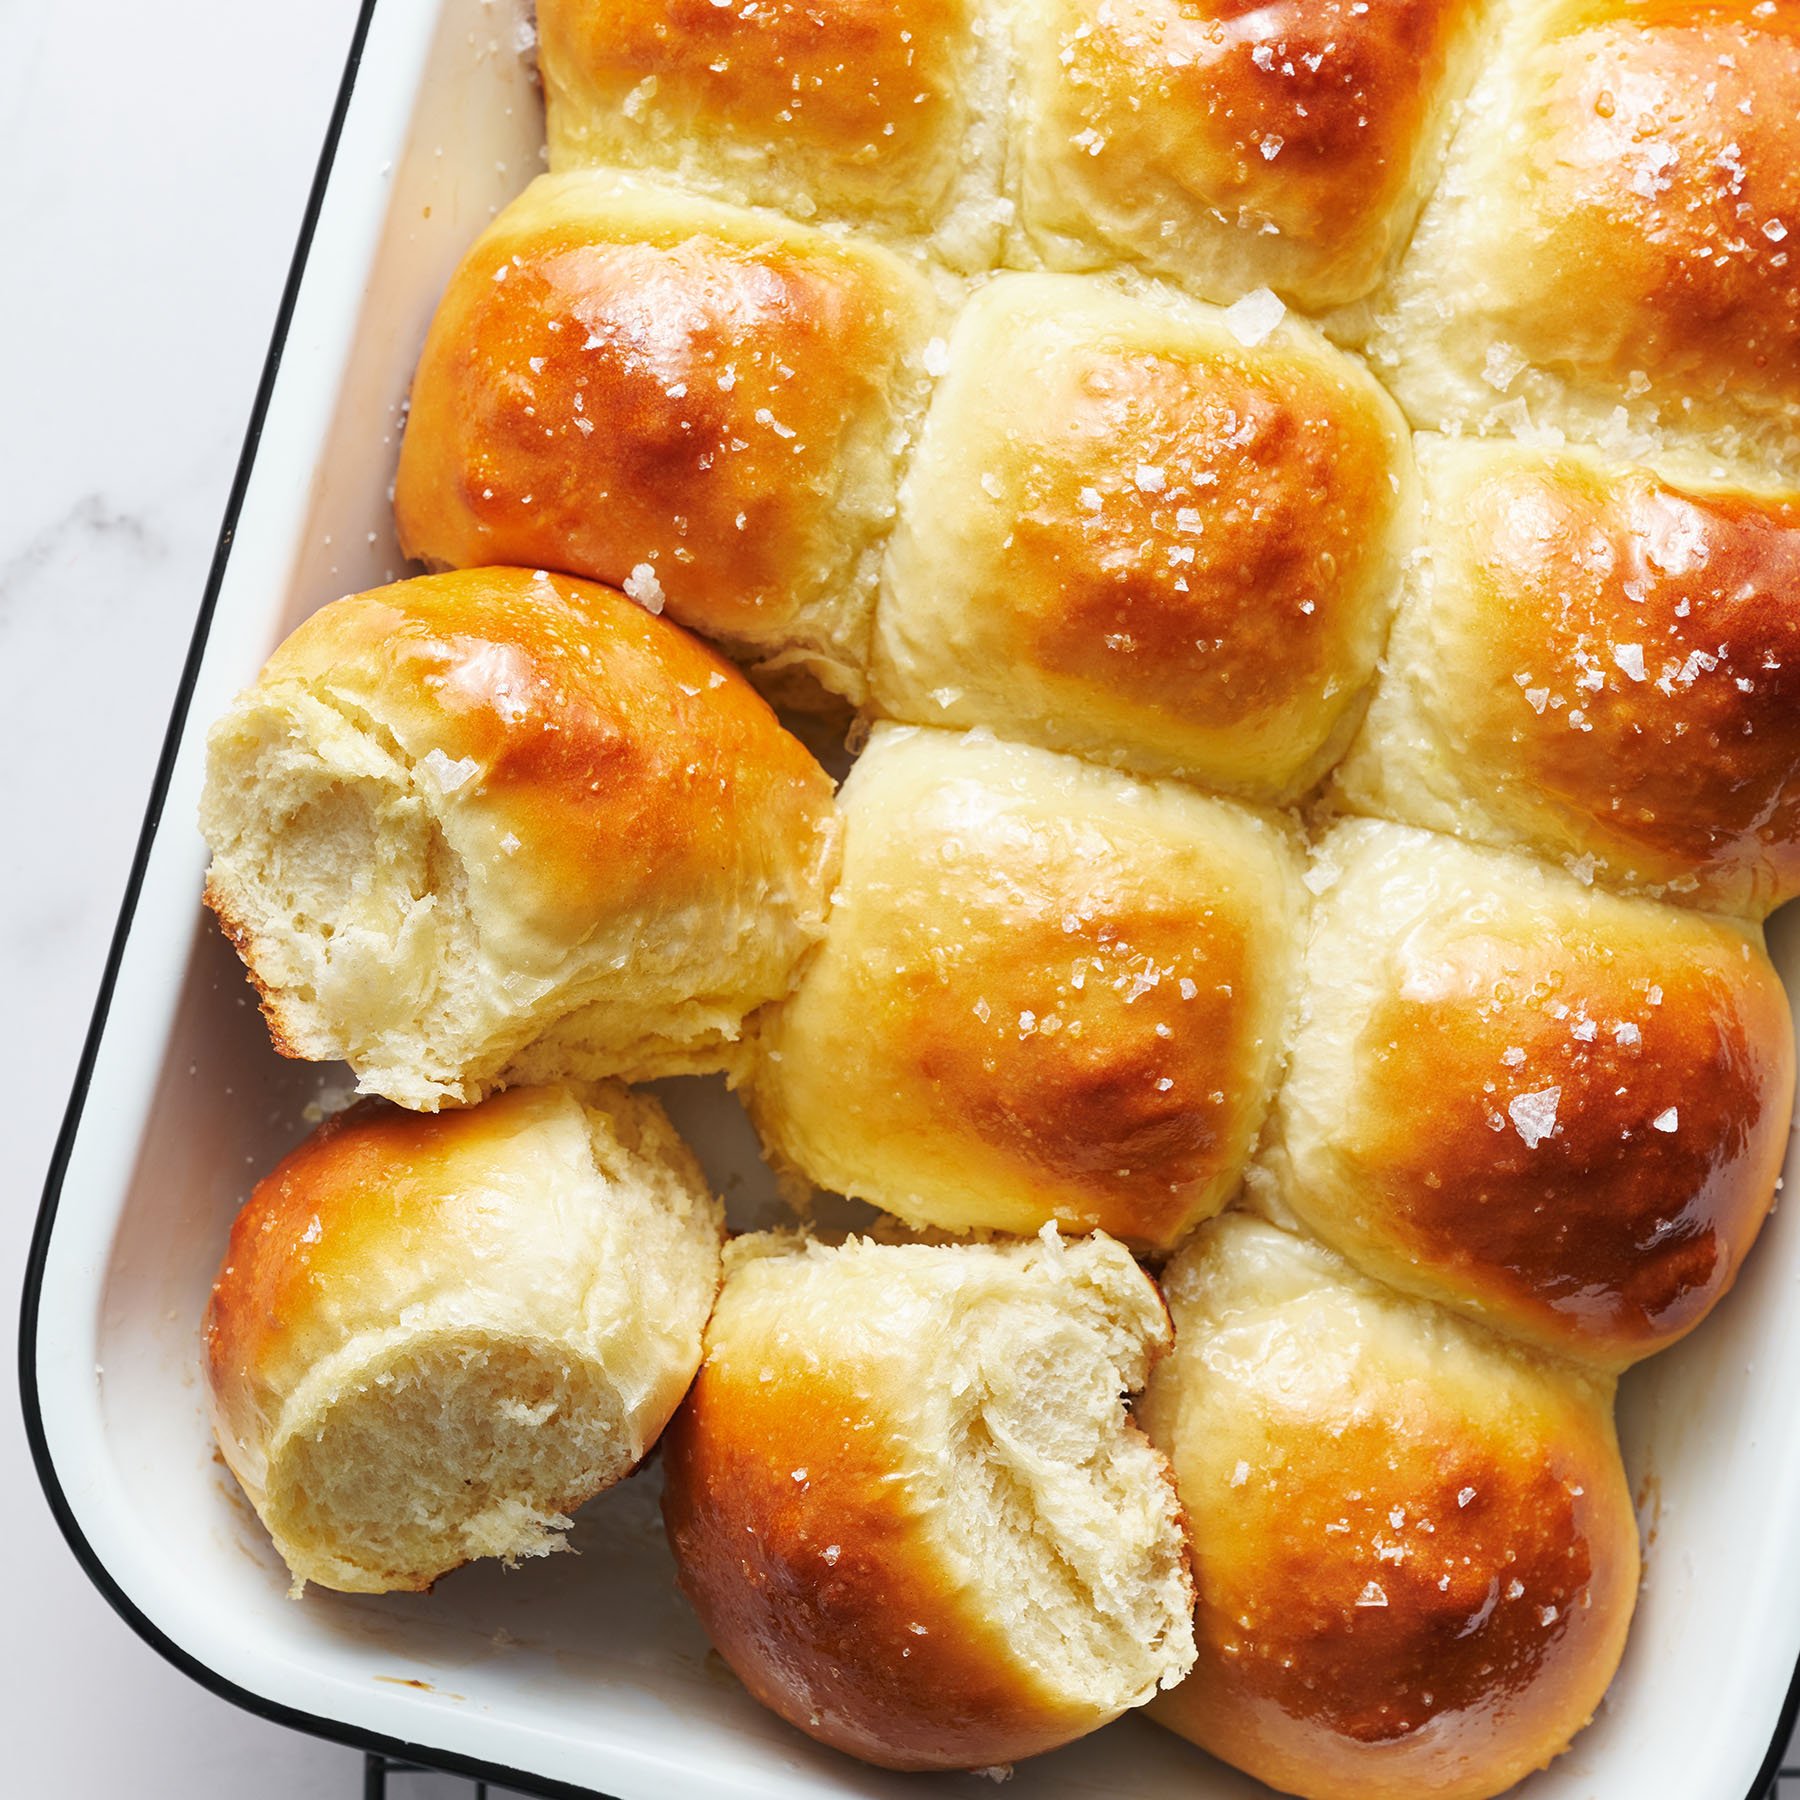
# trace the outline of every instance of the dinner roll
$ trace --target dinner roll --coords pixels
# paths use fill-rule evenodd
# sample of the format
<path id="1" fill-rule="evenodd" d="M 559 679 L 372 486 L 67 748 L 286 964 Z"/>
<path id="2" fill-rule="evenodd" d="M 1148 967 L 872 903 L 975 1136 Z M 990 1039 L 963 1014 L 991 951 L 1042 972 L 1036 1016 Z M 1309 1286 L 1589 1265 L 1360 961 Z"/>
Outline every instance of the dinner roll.
<path id="1" fill-rule="evenodd" d="M 1284 1793 L 1325 1800 L 1487 1800 L 1557 1756 L 1593 1714 L 1619 1662 L 1636 1596 L 1640 1560 L 1633 1509 L 1611 1419 L 1611 1383 L 1516 1348 L 1439 1310 L 1359 1278 L 1325 1249 L 1235 1213 L 1202 1229 L 1165 1272 L 1176 1350 L 1154 1373 L 1139 1416 L 1174 1465 L 1195 1558 L 1197 1665 L 1184 1685 L 1152 1702 L 1151 1717 Z"/>
<path id="2" fill-rule="evenodd" d="M 862 1198 L 915 1225 L 1031 1233 L 1051 1219 L 1074 1231 L 1101 1230 L 1147 1248 L 1169 1247 L 1232 1196 L 1269 1103 L 1289 1018 L 1304 919 L 1296 851 L 1284 823 L 1171 783 L 1149 785 L 1050 751 L 963 733 L 879 726 L 844 788 L 845 861 L 823 944 L 758 1035 L 752 1111 L 773 1153 L 823 1188 Z"/>
<path id="3" fill-rule="evenodd" d="M 991 1767 L 1053 1747 L 1097 1728 L 1191 1667 L 1193 1592 L 1169 1467 L 1131 1422 L 1122 1403 L 1169 1344 L 1168 1319 L 1154 1286 L 1117 1243 L 1097 1238 L 1064 1245 L 1051 1229 L 1042 1242 L 953 1248 L 849 1241 L 837 1249 L 779 1234 L 734 1241 L 700 1376 L 665 1438 L 664 1515 L 682 1586 L 719 1651 L 758 1700 L 819 1741 L 898 1770 Z"/>
<path id="4" fill-rule="evenodd" d="M 1371 350 L 1415 423 L 1517 433 L 1531 422 L 1631 452 L 1662 442 L 1699 444 L 1735 459 L 1800 472 L 1800 0 L 1513 0 L 1476 88 L 1443 181 L 1422 217 Z"/>
<path id="5" fill-rule="evenodd" d="M 1414 564 L 1374 705 L 1339 785 L 1349 806 L 1495 842 L 1518 844 L 1621 885 L 1648 886 L 1672 899 L 1760 915 L 1800 891 L 1800 492 L 1670 484 L 1645 469 L 1609 466 L 1588 453 L 1446 439 L 1422 456 L 1427 498 L 1422 558 Z"/>
<path id="6" fill-rule="evenodd" d="M 343 1591 L 421 1590 L 471 1558 L 538 1556 L 559 1548 L 573 1508 L 630 1472 L 654 1442 L 699 1365 L 702 1332 L 719 1285 L 722 1215 L 696 1164 L 654 1102 L 610 1086 L 517 1088 L 478 1107 L 425 1118 L 368 1101 L 320 1128 L 259 1183 L 235 1223 L 203 1323 L 205 1362 L 219 1447 L 294 1575 L 296 1594 L 308 1581 Z"/>
<path id="7" fill-rule="evenodd" d="M 1453 100 L 1465 84 L 1483 0 L 1298 0 L 1252 8 L 1205 0 L 1027 0 L 1019 11 L 1019 196 L 1024 242 L 1054 267 L 1090 267 L 1123 258 L 1211 300 L 1231 300 L 1265 286 L 1314 311 L 1353 299 L 1372 286 L 1407 233 L 1436 172 Z"/>
<path id="8" fill-rule="evenodd" d="M 878 612 L 873 685 L 878 706 L 892 716 L 928 723 L 978 725 L 1154 774 L 1177 773 L 1254 799 L 1285 800 L 1311 785 L 1346 746 L 1384 638 L 1401 548 L 1397 525 L 1412 484 L 1405 423 L 1359 364 L 1293 323 L 1257 341 L 1229 311 L 1148 304 L 1090 276 L 1000 276 L 961 314 L 903 497 Z"/>
<path id="9" fill-rule="evenodd" d="M 832 691 L 860 698 L 879 542 L 891 524 L 900 455 L 924 396 L 923 351 L 936 303 L 924 281 L 886 251 L 616 174 L 596 172 L 540 177 L 491 224 L 457 270 L 434 318 L 414 381 L 394 500 L 405 551 L 438 567 L 510 562 L 605 580 L 758 663 L 805 669 Z"/>
<path id="10" fill-rule="evenodd" d="M 1597 1364 L 1620 1366 L 1665 1346 L 1696 1325 L 1727 1290 L 1768 1209 L 1786 1146 L 1795 1075 L 1791 1015 L 1757 928 L 1590 888 L 1538 861 L 1395 825 L 1360 820 L 1332 832 L 1319 847 L 1314 873 L 1337 879 L 1315 906 L 1299 1026 L 1254 1193 L 1274 1210 L 1291 1213 L 1380 1279 L 1470 1312 L 1504 1332 Z"/>
<path id="11" fill-rule="evenodd" d="M 1000 164 L 1006 118 L 1000 32 L 986 30 L 982 0 L 759 0 L 751 6 L 711 0 L 538 0 L 539 60 L 545 82 L 551 166 L 560 170 L 599 163 L 666 170 L 684 186 L 741 203 L 773 205 L 797 218 L 840 217 L 889 234 L 937 237 L 940 250 L 964 266 L 989 266 L 998 249 Z"/>
<path id="12" fill-rule="evenodd" d="M 297 629 L 211 731 L 200 824 L 212 851 L 206 897 L 249 967 L 278 1049 L 289 1056 L 350 1062 L 364 1089 L 426 1111 L 514 1080 L 654 1074 L 721 1066 L 747 1012 L 788 989 L 796 963 L 821 932 L 837 843 L 831 782 L 736 670 L 684 633 L 605 588 L 517 570 L 478 570 L 413 580 L 330 604 Z"/>

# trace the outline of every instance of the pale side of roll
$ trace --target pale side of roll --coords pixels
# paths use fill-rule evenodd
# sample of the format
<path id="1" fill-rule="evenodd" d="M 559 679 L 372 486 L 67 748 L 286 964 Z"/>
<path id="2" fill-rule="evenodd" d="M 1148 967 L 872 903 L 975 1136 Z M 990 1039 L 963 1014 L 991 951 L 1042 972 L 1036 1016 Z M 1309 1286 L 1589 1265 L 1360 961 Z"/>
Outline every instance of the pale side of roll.
<path id="1" fill-rule="evenodd" d="M 1117 1243 L 1099 1237 L 1066 1244 L 1050 1228 L 1038 1242 L 972 1246 L 882 1245 L 855 1238 L 837 1248 L 779 1233 L 735 1241 L 700 1376 L 665 1439 L 665 1517 L 682 1584 L 718 1649 L 756 1698 L 811 1736 L 877 1764 L 904 1769 L 988 1767 L 1051 1748 L 1092 1730 L 1180 1678 L 1191 1662 L 1191 1586 L 1168 1467 L 1129 1419 L 1124 1403 L 1169 1344 L 1167 1317 L 1154 1286 Z"/>
<path id="2" fill-rule="evenodd" d="M 691 1381 L 720 1278 L 722 1214 L 693 1159 L 655 1102 L 610 1085 L 518 1089 L 473 1108 L 426 1117 L 367 1102 L 321 1127 L 260 1182 L 233 1227 L 204 1321 L 205 1365 L 219 1447 L 301 1588 L 308 1582 L 350 1592 L 421 1590 L 471 1558 L 530 1558 L 557 1549 L 574 1507 L 631 1472 L 651 1447 Z"/>

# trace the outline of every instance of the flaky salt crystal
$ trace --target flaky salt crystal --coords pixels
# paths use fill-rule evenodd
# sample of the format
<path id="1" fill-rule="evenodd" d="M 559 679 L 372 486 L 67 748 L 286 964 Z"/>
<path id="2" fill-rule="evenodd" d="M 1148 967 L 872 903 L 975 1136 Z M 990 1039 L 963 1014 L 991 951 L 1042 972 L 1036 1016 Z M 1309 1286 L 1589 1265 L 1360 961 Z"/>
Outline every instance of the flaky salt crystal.
<path id="1" fill-rule="evenodd" d="M 645 561 L 634 566 L 622 585 L 624 594 L 652 614 L 661 614 L 665 597 L 653 566 Z"/>
<path id="2" fill-rule="evenodd" d="M 419 769 L 440 792 L 447 794 L 457 791 L 479 772 L 479 764 L 472 758 L 450 759 L 441 748 L 434 748 L 420 760 Z"/>
<path id="3" fill-rule="evenodd" d="M 1282 301 L 1269 289 L 1263 287 L 1254 290 L 1226 309 L 1224 315 L 1225 324 L 1235 340 L 1245 347 L 1255 347 L 1265 342 L 1283 321 L 1286 309 Z"/>
<path id="4" fill-rule="evenodd" d="M 1543 1090 L 1515 1097 L 1508 1105 L 1508 1114 L 1517 1132 L 1528 1148 L 1536 1148 L 1541 1141 L 1554 1133 L 1561 1087 L 1554 1086 Z"/>

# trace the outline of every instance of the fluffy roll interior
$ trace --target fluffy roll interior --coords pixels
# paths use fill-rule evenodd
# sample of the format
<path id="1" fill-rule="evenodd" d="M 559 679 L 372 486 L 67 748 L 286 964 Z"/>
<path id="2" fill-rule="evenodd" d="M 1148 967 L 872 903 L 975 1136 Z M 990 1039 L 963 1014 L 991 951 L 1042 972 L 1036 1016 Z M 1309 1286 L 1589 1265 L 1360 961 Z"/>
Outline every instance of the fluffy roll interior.
<path id="1" fill-rule="evenodd" d="M 461 1331 L 378 1342 L 349 1369 L 333 1374 L 328 1392 L 285 1432 L 270 1456 L 268 1522 L 299 1582 L 311 1579 L 347 1592 L 425 1589 L 448 1568 L 484 1556 L 514 1561 L 560 1550 L 573 1509 L 629 1472 L 633 1460 L 619 1395 L 596 1368 L 573 1362 L 558 1339 Z"/>
<path id="2" fill-rule="evenodd" d="M 1111 1292 L 1081 1287 L 1082 1303 L 1071 1307 L 1058 1286 L 989 1301 L 967 1310 L 951 1363 L 961 1374 L 948 1395 L 941 1471 L 950 1542 L 960 1545 L 1018 1653 L 1056 1685 L 1100 1712 L 1122 1712 L 1179 1678 L 1191 1659 L 1191 1588 L 1175 1498 L 1162 1457 L 1129 1419 L 1120 1399 L 1142 1387 L 1148 1371 L 1147 1333 L 1160 1327 L 1119 1280 Z"/>

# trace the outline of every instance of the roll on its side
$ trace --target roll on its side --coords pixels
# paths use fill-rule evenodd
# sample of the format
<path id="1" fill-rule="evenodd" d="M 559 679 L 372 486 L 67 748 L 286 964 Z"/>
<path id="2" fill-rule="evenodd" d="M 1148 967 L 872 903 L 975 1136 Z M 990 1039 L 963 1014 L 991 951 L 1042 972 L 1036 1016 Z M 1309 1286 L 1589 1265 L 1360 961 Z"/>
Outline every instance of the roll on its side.
<path id="1" fill-rule="evenodd" d="M 1634 1515 L 1611 1421 L 1611 1383 L 1525 1351 L 1360 1277 L 1325 1249 L 1236 1213 L 1204 1227 L 1165 1272 L 1177 1348 L 1153 1375 L 1139 1417 L 1174 1465 L 1194 1552 L 1198 1662 L 1185 1684 L 1152 1702 L 1151 1717 L 1278 1789 L 1311 1800 L 1487 1800 L 1560 1754 L 1591 1716 L 1618 1666 L 1635 1600 L 1640 1560 Z"/>
<path id="2" fill-rule="evenodd" d="M 439 567 L 508 562 L 607 581 L 760 664 L 800 668 L 852 700 L 861 694 L 878 546 L 892 519 L 899 457 L 924 398 L 923 352 L 937 308 L 925 280 L 885 250 L 608 171 L 540 177 L 491 224 L 458 268 L 433 320 L 415 377 L 394 500 L 406 552 Z"/>
<path id="3" fill-rule="evenodd" d="M 878 726 L 843 790 L 846 854 L 825 937 L 792 998 L 766 1017 L 756 1040 L 751 1109 L 771 1149 L 821 1187 L 866 1199 L 914 1225 L 1032 1233 L 1050 1219 L 1071 1230 L 1101 1230 L 1147 1248 L 1169 1248 L 1235 1190 L 1275 1085 L 1298 969 L 1305 903 L 1291 829 L 1282 821 L 1172 783 L 1146 784 L 1057 753 L 970 733 Z"/>
<path id="4" fill-rule="evenodd" d="M 1800 1 L 1515 0 L 1494 40 L 1445 171 L 1380 309 L 1370 349 L 1376 368 L 1418 425 L 1515 434 L 1534 424 L 1634 455 L 1683 444 L 1794 480 L 1800 471 Z"/>
<path id="5" fill-rule="evenodd" d="M 516 570 L 479 570 L 419 579 L 334 602 L 300 626 L 211 731 L 200 824 L 213 853 L 206 895 L 256 980 L 277 1047 L 290 1056 L 350 1062 L 364 1088 L 418 1109 L 474 1099 L 503 1080 L 649 1075 L 722 1064 L 749 1011 L 788 989 L 799 957 L 821 932 L 837 846 L 831 782 L 736 670 L 687 634 L 604 588 Z"/>
<path id="6" fill-rule="evenodd" d="M 1311 786 L 1347 745 L 1382 646 L 1410 522 L 1413 482 L 1405 421 L 1358 363 L 1294 321 L 1253 333 L 1229 311 L 1134 297 L 1094 277 L 1013 275 L 980 289 L 958 320 L 903 498 L 883 577 L 872 681 L 877 706 L 890 716 L 928 724 L 980 726 L 1152 774 L 1179 774 L 1254 800 L 1285 802 Z"/>
<path id="7" fill-rule="evenodd" d="M 1493 842 L 1515 844 L 1622 884 L 1718 910 L 1763 914 L 1800 891 L 1800 491 L 1711 483 L 1676 486 L 1645 469 L 1609 464 L 1588 453 L 1477 441 L 1420 439 L 1424 532 L 1364 729 L 1335 781 L 1347 806 Z"/>
<path id="8" fill-rule="evenodd" d="M 1093 267 L 1122 257 L 1176 281 L 1203 299 L 1230 301 L 1265 285 L 1316 311 L 1354 299 L 1376 283 L 1433 183 L 1454 101 L 1468 82 L 1478 27 L 1489 9 L 1478 0 L 1290 0 L 1248 8 L 1215 0 L 1028 0 L 1016 13 L 1020 65 L 1016 164 L 1023 244 L 1054 267 Z"/>
<path id="9" fill-rule="evenodd" d="M 1041 1242 L 961 1247 L 883 1246 L 855 1239 L 837 1248 L 777 1234 L 734 1241 L 698 1380 L 665 1437 L 665 1518 L 682 1585 L 719 1650 L 756 1698 L 811 1736 L 872 1762 L 899 1769 L 975 1768 L 1008 1762 L 1080 1737 L 1179 1678 L 1192 1663 L 1191 1587 L 1169 1468 L 1130 1421 L 1123 1403 L 1170 1341 L 1157 1289 L 1115 1242 L 1096 1238 L 1064 1245 L 1052 1230 Z"/>
<path id="10" fill-rule="evenodd" d="M 1381 1280 L 1473 1313 L 1499 1330 L 1569 1356 L 1616 1368 L 1664 1347 L 1698 1324 L 1729 1288 L 1769 1208 L 1784 1153 L 1795 1084 L 1793 1033 L 1787 1001 L 1755 927 L 1588 887 L 1536 860 L 1397 825 L 1357 820 L 1330 833 L 1316 852 L 1318 870 L 1336 881 L 1315 904 L 1299 1026 L 1251 1195 L 1278 1216 L 1292 1214 Z"/>
<path id="11" fill-rule="evenodd" d="M 608 164 L 664 171 L 688 188 L 742 203 L 772 205 L 799 219 L 841 218 L 883 233 L 928 240 L 959 267 L 986 267 L 998 251 L 1000 166 L 1005 120 L 1002 33 L 987 26 L 988 0 L 760 0 L 754 5 L 719 4 L 719 0 L 538 0 L 537 17 L 552 169 Z"/>
<path id="12" fill-rule="evenodd" d="M 652 1100 L 608 1086 L 517 1088 L 478 1107 L 426 1118 L 367 1101 L 319 1129 L 259 1183 L 235 1223 L 204 1320 L 205 1364 L 219 1446 L 296 1579 L 349 1592 L 418 1591 L 473 1557 L 533 1557 L 558 1548 L 572 1508 L 630 1472 L 652 1445 L 692 1379 L 720 1276 L 722 1213 L 691 1156 Z"/>

